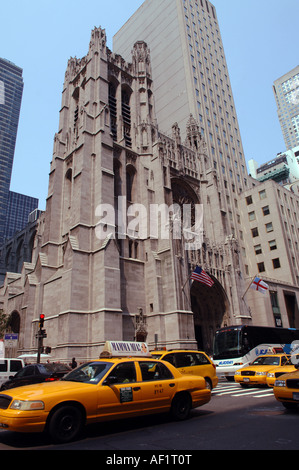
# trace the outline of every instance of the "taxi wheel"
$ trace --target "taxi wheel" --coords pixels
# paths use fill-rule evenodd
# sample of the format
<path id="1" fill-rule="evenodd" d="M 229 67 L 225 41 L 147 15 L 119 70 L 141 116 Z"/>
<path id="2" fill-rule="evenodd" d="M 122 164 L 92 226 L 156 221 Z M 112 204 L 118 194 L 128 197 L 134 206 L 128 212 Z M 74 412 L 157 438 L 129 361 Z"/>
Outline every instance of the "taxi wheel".
<path id="1" fill-rule="evenodd" d="M 180 393 L 174 397 L 173 402 L 172 400 L 171 413 L 172 417 L 177 420 L 183 420 L 187 419 L 190 413 L 191 409 L 191 400 L 190 396 L 186 393 Z"/>
<path id="2" fill-rule="evenodd" d="M 83 426 L 83 416 L 81 411 L 77 407 L 68 405 L 57 409 L 53 414 L 50 419 L 48 430 L 51 437 L 55 442 L 60 443 L 65 443 L 73 440 L 79 435 L 82 430 Z"/>
<path id="3" fill-rule="evenodd" d="M 209 378 L 205 378 L 205 384 L 207 389 L 212 390 L 212 384 L 210 379 Z"/>

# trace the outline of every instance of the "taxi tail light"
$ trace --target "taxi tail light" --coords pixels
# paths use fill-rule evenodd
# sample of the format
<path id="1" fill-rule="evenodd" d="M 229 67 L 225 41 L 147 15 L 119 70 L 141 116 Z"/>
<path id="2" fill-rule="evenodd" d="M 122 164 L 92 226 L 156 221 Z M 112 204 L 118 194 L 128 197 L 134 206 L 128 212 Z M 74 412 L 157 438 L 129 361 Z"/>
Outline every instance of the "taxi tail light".
<path id="1" fill-rule="evenodd" d="M 50 382 L 59 380 L 59 378 L 57 377 L 48 377 L 50 378 L 46 378 L 45 381 L 46 382 Z"/>

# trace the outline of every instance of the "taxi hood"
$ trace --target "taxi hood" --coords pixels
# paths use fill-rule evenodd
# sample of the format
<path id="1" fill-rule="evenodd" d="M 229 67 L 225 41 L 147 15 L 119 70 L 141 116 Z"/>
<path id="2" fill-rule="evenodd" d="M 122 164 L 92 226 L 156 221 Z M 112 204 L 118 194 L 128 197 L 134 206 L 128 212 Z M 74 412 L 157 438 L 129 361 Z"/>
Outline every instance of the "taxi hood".
<path id="1" fill-rule="evenodd" d="M 80 382 L 68 381 L 63 381 L 59 380 L 54 382 L 36 384 L 23 386 L 10 389 L 0 392 L 0 395 L 4 395 L 9 396 L 14 399 L 27 400 L 42 400 L 44 396 L 55 395 L 53 394 L 64 392 L 78 390 L 82 392 L 85 388 L 89 390 L 96 385 L 92 384 L 88 384 Z"/>
<path id="2" fill-rule="evenodd" d="M 297 379 L 299 379 L 299 371 L 294 371 L 296 372 L 292 372 L 284 374 L 279 377 L 279 380 Z"/>

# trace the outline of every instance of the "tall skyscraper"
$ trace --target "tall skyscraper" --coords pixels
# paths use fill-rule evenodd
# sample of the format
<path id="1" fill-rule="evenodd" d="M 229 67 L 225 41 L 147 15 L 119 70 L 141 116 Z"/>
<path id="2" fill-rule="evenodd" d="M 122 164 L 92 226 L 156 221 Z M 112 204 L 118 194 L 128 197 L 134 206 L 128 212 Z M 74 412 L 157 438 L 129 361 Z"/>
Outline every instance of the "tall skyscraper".
<path id="1" fill-rule="evenodd" d="M 299 65 L 274 82 L 273 88 L 277 106 L 278 115 L 287 151 L 299 145 Z"/>
<path id="2" fill-rule="evenodd" d="M 141 6 L 117 33 L 114 37 L 113 50 L 128 60 L 131 52 L 131 44 L 138 40 L 144 40 L 150 49 L 157 119 L 162 132 L 169 132 L 176 120 L 181 130 L 183 139 L 190 114 L 198 121 L 202 135 L 207 145 L 207 153 L 212 156 L 214 168 L 218 170 L 222 194 L 228 193 L 229 198 L 222 201 L 228 213 L 232 210 L 234 194 L 246 189 L 248 183 L 246 166 L 232 89 L 215 7 L 208 0 L 146 0 Z M 235 232 L 235 226 L 230 229 Z"/>
<path id="3" fill-rule="evenodd" d="M 11 62 L 7 60 L 0 58 L 0 247 L 3 241 L 6 222 L 6 218 L 10 184 L 14 155 L 19 118 L 23 89 L 22 69 Z"/>

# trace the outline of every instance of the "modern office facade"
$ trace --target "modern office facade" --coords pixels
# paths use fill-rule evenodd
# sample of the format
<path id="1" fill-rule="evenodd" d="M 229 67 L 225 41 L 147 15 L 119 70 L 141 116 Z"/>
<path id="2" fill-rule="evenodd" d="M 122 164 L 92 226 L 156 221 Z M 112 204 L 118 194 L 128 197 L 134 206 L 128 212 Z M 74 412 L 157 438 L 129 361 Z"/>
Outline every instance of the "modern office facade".
<path id="1" fill-rule="evenodd" d="M 9 191 L 6 222 L 4 236 L 4 240 L 10 239 L 17 232 L 23 229 L 27 225 L 29 220 L 29 216 L 32 212 L 38 208 L 39 199 L 11 191 Z"/>
<path id="2" fill-rule="evenodd" d="M 299 65 L 275 81 L 273 87 L 274 95 L 276 100 L 278 116 L 287 150 L 289 150 L 299 145 Z"/>
<path id="3" fill-rule="evenodd" d="M 37 232 L 38 226 L 40 222 L 38 218 L 42 215 L 41 211 L 36 209 L 30 214 L 25 224 L 22 225 L 22 229 L 17 232 L 10 238 L 5 240 L 5 241 L 0 249 L 0 286 L 3 285 L 4 279 L 8 272 L 10 277 L 11 276 L 19 277 L 19 273 L 21 273 L 24 263 L 32 263 L 32 256 L 34 247 L 37 241 L 35 237 Z"/>
<path id="4" fill-rule="evenodd" d="M 263 326 L 275 325 L 277 327 L 286 327 L 299 328 L 299 216 L 299 196 L 271 179 L 257 183 L 243 193 L 240 203 L 242 232 L 245 248 L 241 251 L 245 261 L 245 274 L 248 285 L 255 276 L 262 278 L 269 286 L 269 291 L 266 295 L 260 294 L 250 289 L 246 293 L 245 300 L 254 312 L 255 324 Z"/>
<path id="5" fill-rule="evenodd" d="M 23 89 L 22 69 L 11 62 L 7 60 L 0 58 L 0 92 L 1 96 L 0 101 L 0 247 L 4 240 L 9 193 L 11 177 L 17 133 L 21 104 Z"/>

